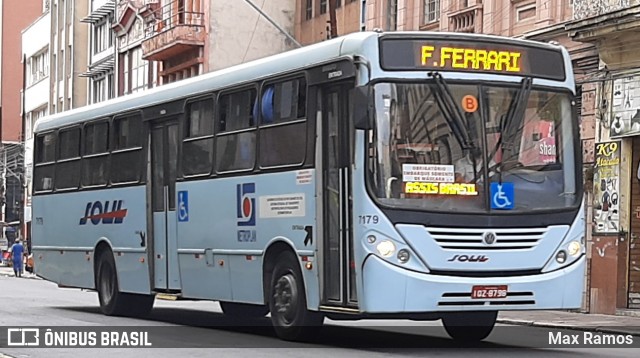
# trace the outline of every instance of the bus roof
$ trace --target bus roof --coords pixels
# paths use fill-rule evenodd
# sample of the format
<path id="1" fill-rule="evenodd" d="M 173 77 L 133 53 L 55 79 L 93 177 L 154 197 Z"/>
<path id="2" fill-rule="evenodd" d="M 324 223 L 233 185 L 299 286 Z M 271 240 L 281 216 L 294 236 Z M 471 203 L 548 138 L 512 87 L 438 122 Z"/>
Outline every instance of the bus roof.
<path id="1" fill-rule="evenodd" d="M 102 102 L 50 115 L 37 121 L 34 132 L 38 133 L 83 122 L 89 120 L 107 117 L 136 110 L 177 99 L 196 95 L 256 79 L 318 64 L 333 58 L 363 53 L 367 44 L 385 36 L 408 36 L 468 40 L 472 41 L 480 39 L 540 47 L 558 50 L 559 46 L 534 41 L 482 34 L 412 31 L 414 32 L 358 32 L 281 53 L 179 81 L 136 93 L 118 97 Z"/>

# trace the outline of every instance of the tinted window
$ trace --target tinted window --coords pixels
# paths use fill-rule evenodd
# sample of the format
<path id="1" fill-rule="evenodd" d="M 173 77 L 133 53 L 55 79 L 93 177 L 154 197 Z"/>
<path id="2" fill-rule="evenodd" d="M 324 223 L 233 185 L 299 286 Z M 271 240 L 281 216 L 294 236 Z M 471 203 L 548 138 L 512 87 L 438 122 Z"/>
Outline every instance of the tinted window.
<path id="1" fill-rule="evenodd" d="M 79 187 L 80 177 L 79 173 L 81 161 L 80 160 L 80 127 L 68 130 L 63 130 L 59 132 L 59 151 L 58 160 L 56 164 L 55 185 L 55 189 L 70 189 Z"/>
<path id="2" fill-rule="evenodd" d="M 36 136 L 34 178 L 33 184 L 35 192 L 42 191 L 49 191 L 53 189 L 53 182 L 55 166 L 53 163 L 55 161 L 56 137 L 55 133 Z M 52 163 L 50 164 L 40 164 L 42 163 Z"/>
<path id="3" fill-rule="evenodd" d="M 108 150 L 109 128 L 109 123 L 105 121 L 103 122 L 87 124 L 84 129 L 84 147 L 82 171 L 82 184 L 85 186 L 106 185 L 108 180 L 107 173 L 109 155 Z"/>
<path id="4" fill-rule="evenodd" d="M 260 167 L 267 167 L 302 164 L 305 158 L 306 140 L 306 97 L 307 87 L 304 79 L 294 79 L 265 86 L 261 94 L 260 115 L 261 113 L 260 146 Z"/>
<path id="5" fill-rule="evenodd" d="M 115 150 L 128 148 L 141 147 L 142 145 L 142 124 L 141 117 L 138 115 L 119 118 L 114 119 L 114 137 L 115 141 L 114 146 Z"/>
<path id="6" fill-rule="evenodd" d="M 84 138 L 84 155 L 89 155 L 99 153 L 104 153 L 108 151 L 109 126 L 108 122 L 104 122 L 87 124 L 84 129 L 85 133 Z"/>
<path id="7" fill-rule="evenodd" d="M 254 167 L 256 146 L 255 117 L 257 115 L 256 98 L 256 91 L 253 89 L 243 91 L 221 96 L 219 101 L 218 124 L 220 132 L 217 137 L 216 142 L 216 171 L 221 172 L 252 169 Z M 231 133 L 224 132 L 235 131 Z"/>
<path id="8" fill-rule="evenodd" d="M 210 99 L 189 103 L 187 110 L 187 124 L 186 137 L 192 138 L 201 136 L 212 135 L 213 133 L 213 125 L 214 121 L 213 116 L 213 100 Z"/>
<path id="9" fill-rule="evenodd" d="M 51 133 L 39 136 L 38 136 L 36 140 L 36 163 L 40 163 L 53 162 L 55 159 L 55 149 L 56 137 L 55 133 Z"/>
<path id="10" fill-rule="evenodd" d="M 221 96 L 219 102 L 219 118 L 218 122 L 220 131 L 231 131 L 251 127 L 255 125 L 254 116 L 254 109 L 256 94 L 256 90 L 252 89 Z"/>
<path id="11" fill-rule="evenodd" d="M 207 174 L 211 172 L 213 161 L 213 126 L 214 122 L 213 115 L 213 100 L 209 99 L 190 103 L 187 108 L 186 137 L 183 143 L 182 160 L 182 167 L 184 175 L 191 176 L 189 175 Z"/>
<path id="12" fill-rule="evenodd" d="M 133 116 L 123 117 L 114 119 L 114 147 L 111 156 L 111 168 L 110 170 L 112 183 L 127 183 L 136 182 L 140 180 L 142 170 L 146 169 L 143 163 L 142 145 L 144 134 L 143 135 L 142 119 L 138 114 Z"/>

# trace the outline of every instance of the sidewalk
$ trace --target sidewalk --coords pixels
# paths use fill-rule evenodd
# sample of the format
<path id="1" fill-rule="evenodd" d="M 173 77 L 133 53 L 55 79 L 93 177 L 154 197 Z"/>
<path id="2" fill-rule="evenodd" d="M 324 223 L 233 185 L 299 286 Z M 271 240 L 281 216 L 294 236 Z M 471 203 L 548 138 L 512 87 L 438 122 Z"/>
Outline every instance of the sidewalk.
<path id="1" fill-rule="evenodd" d="M 640 336 L 640 311 L 638 316 L 632 315 L 614 315 L 592 314 L 578 313 L 562 311 L 504 311 L 499 313 L 498 320 L 499 323 L 535 326 L 554 328 L 558 328 L 621 334 L 630 334 L 636 336 Z"/>
<path id="2" fill-rule="evenodd" d="M 0 276 L 9 277 L 14 277 L 14 272 L 12 267 L 9 267 L 4 265 L 0 265 Z M 37 277 L 37 276 L 26 271 L 23 271 L 22 277 L 20 278 L 26 279 L 24 278 L 33 279 L 41 279 Z"/>

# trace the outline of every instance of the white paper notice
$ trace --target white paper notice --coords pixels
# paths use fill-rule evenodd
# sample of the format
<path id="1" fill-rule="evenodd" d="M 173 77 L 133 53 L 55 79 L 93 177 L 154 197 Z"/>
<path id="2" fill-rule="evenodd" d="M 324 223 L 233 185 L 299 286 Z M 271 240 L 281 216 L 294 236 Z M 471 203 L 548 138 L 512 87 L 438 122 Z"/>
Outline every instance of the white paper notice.
<path id="1" fill-rule="evenodd" d="M 447 182 L 454 182 L 455 180 L 454 165 L 443 165 L 421 164 L 403 164 L 403 182 L 432 182 L 436 183 Z"/>
<path id="2" fill-rule="evenodd" d="M 259 196 L 259 216 L 262 218 L 272 218 L 295 217 L 301 217 L 305 216 L 305 193 L 293 193 L 295 194 L 290 194 L 266 196 Z"/>

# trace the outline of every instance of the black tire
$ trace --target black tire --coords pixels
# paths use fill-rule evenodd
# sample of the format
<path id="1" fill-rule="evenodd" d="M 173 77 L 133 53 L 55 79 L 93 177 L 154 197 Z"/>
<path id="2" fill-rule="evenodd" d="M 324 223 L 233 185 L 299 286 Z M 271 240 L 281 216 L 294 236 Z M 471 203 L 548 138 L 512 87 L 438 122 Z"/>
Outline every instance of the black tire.
<path id="1" fill-rule="evenodd" d="M 451 338 L 457 341 L 468 343 L 474 343 L 482 340 L 489 336 L 495 325 L 498 311 L 483 311 L 481 312 L 462 312 L 448 313 L 442 317 L 443 326 Z"/>
<path id="2" fill-rule="evenodd" d="M 257 318 L 266 316 L 269 312 L 269 308 L 265 305 L 260 305 L 241 303 L 230 302 L 226 302 L 220 301 L 219 303 L 224 314 L 230 316 L 234 317 L 249 318 Z"/>
<path id="3" fill-rule="evenodd" d="M 100 255 L 98 260 L 96 280 L 96 287 L 98 294 L 100 304 L 100 308 L 103 314 L 110 316 L 132 316 L 139 317 L 146 316 L 152 309 L 155 297 L 152 295 L 145 295 L 126 293 L 120 292 L 118 282 L 114 257 L 111 251 L 103 251 Z"/>
<path id="4" fill-rule="evenodd" d="M 284 340 L 293 341 L 304 341 L 316 336 L 323 323 L 324 316 L 318 312 L 307 311 L 306 296 L 301 270 L 295 255 L 289 251 L 284 251 L 276 259 L 271 281 L 269 287 L 269 306 L 271 314 L 271 320 L 277 336 Z"/>

